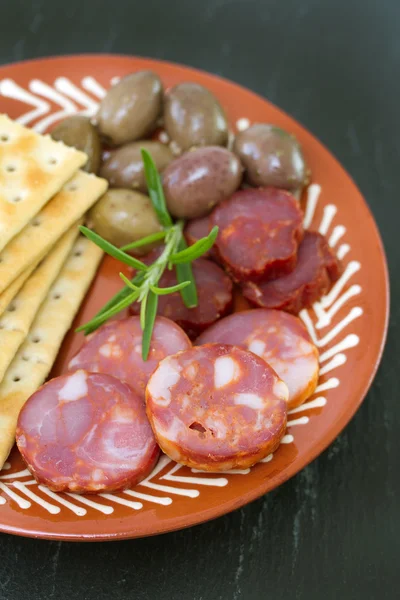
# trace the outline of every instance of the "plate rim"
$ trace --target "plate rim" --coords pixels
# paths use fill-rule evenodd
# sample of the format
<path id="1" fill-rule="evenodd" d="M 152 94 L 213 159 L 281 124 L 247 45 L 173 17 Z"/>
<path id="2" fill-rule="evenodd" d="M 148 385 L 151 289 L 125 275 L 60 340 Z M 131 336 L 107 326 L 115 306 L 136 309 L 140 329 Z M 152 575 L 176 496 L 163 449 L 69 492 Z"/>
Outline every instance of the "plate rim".
<path id="1" fill-rule="evenodd" d="M 67 60 L 76 61 L 125 59 L 129 61 L 142 60 L 154 65 L 163 65 L 198 73 L 202 75 L 239 88 L 248 94 L 274 107 L 278 112 L 294 121 L 328 153 L 336 168 L 343 172 L 357 191 L 362 202 L 378 243 L 377 252 L 381 257 L 385 299 L 384 305 L 385 315 L 378 348 L 373 366 L 356 400 L 351 406 L 331 427 L 328 435 L 313 444 L 307 455 L 297 463 L 290 464 L 272 486 L 268 485 L 268 479 L 241 496 L 224 502 L 216 507 L 202 509 L 198 512 L 184 513 L 168 520 L 168 525 L 163 527 L 164 521 L 160 520 L 151 532 L 143 533 L 138 535 L 132 526 L 126 532 L 90 534 L 74 533 L 55 533 L 36 528 L 25 528 L 0 524 L 0 532 L 26 537 L 64 541 L 112 541 L 153 536 L 183 529 L 204 523 L 229 513 L 254 501 L 266 493 L 275 489 L 293 477 L 318 457 L 332 443 L 351 421 L 363 402 L 369 391 L 380 366 L 387 338 L 390 314 L 390 284 L 387 258 L 382 238 L 373 214 L 364 196 L 352 176 L 344 167 L 333 152 L 299 120 L 256 92 L 232 80 L 199 68 L 172 61 L 137 55 L 114 53 L 76 53 L 41 57 L 0 65 L 0 79 L 4 70 L 28 66 L 40 63 L 54 63 Z"/>

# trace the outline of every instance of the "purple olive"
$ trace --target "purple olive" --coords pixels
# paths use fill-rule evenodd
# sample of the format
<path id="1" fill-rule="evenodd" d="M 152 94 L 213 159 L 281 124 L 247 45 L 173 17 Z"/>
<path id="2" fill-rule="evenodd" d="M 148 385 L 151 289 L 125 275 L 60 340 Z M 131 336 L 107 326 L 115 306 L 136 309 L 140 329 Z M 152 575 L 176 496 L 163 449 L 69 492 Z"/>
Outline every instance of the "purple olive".
<path id="1" fill-rule="evenodd" d="M 166 169 L 163 176 L 163 184 L 168 208 L 172 215 L 178 218 L 192 219 L 204 216 L 210 212 L 215 205 L 232 194 L 239 186 L 241 182 L 243 169 L 239 159 L 227 149 L 216 146 L 211 146 L 191 151 L 174 160 Z"/>

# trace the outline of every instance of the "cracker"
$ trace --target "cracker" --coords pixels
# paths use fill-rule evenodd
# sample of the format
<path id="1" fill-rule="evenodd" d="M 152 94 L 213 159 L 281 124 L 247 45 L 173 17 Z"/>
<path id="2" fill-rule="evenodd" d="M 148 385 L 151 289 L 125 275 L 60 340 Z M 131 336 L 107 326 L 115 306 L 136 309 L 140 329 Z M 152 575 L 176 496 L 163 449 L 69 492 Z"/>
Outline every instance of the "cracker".
<path id="1" fill-rule="evenodd" d="M 10 119 L 5 115 L 0 115 L 0 251 L 4 248 L 9 241 L 22 230 L 25 226 L 62 187 L 72 176 L 75 172 L 87 162 L 87 156 L 82 152 L 55 141 L 49 136 L 40 135 Z"/>
<path id="2" fill-rule="evenodd" d="M 11 285 L 6 288 L 0 295 L 0 317 L 4 312 L 7 307 L 33 272 L 36 268 L 40 262 L 40 259 L 33 263 L 14 280 Z"/>
<path id="3" fill-rule="evenodd" d="M 27 336 L 35 316 L 46 297 L 50 287 L 56 278 L 72 247 L 79 233 L 78 224 L 75 224 L 60 240 L 34 272 L 11 302 L 0 318 L 0 382 L 22 343 Z"/>
<path id="4" fill-rule="evenodd" d="M 20 233 L 17 237 L 12 240 L 0 254 L 0 293 L 4 291 L 30 264 L 49 250 L 55 243 L 96 201 L 107 190 L 107 181 L 93 175 L 79 171 L 63 188 Z"/>
<path id="5" fill-rule="evenodd" d="M 22 345 L 7 371 L 0 386 L 0 471 L 15 441 L 16 426 L 19 413 L 25 402 L 40 386 L 45 380 L 50 372 L 64 337 L 70 327 L 84 297 L 95 275 L 102 256 L 102 250 L 81 235 L 75 243 L 69 256 L 57 279 L 50 290 L 33 323 L 27 338 Z"/>

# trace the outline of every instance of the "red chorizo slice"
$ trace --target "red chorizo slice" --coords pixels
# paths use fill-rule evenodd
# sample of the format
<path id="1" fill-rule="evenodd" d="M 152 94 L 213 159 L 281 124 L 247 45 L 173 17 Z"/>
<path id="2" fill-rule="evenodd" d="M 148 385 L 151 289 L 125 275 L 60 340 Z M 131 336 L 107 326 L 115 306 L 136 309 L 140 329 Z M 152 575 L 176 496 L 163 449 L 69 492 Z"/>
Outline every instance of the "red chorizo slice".
<path id="1" fill-rule="evenodd" d="M 219 266 L 208 260 L 200 258 L 192 263 L 194 277 L 195 277 L 198 295 L 198 307 L 190 308 L 186 307 L 179 292 L 171 294 L 159 296 L 157 313 L 172 320 L 185 330 L 189 337 L 193 339 L 213 323 L 230 312 L 233 306 L 232 283 L 230 279 Z M 169 287 L 177 284 L 175 271 L 166 270 L 158 283 L 158 287 Z M 130 312 L 137 315 L 140 311 L 140 306 L 137 302 L 130 307 Z"/>
<path id="2" fill-rule="evenodd" d="M 292 271 L 296 265 L 298 245 L 303 236 L 302 214 L 297 201 L 289 192 L 275 188 L 249 189 L 239 191 L 215 208 L 210 218 L 211 224 L 219 226 L 219 233 L 215 246 L 217 254 L 227 270 L 237 281 L 257 281 L 271 279 Z"/>
<path id="3" fill-rule="evenodd" d="M 58 492 L 95 493 L 123 489 L 139 482 L 151 472 L 159 455 L 159 450 L 147 418 L 143 401 L 128 385 L 109 375 L 89 373 L 83 369 L 52 379 L 30 397 L 19 415 L 16 436 L 17 445 L 29 469 L 37 481 Z"/>
<path id="4" fill-rule="evenodd" d="M 220 320 L 202 334 L 196 341 L 197 345 L 212 343 L 232 344 L 246 348 L 259 356 L 267 362 L 287 385 L 289 390 L 289 408 L 293 408 L 303 403 L 314 391 L 318 382 L 319 372 L 319 353 L 301 320 L 294 316 L 282 311 L 263 309 L 255 309 L 237 313 Z"/>
<path id="5" fill-rule="evenodd" d="M 324 236 L 315 232 L 306 232 L 299 248 L 298 261 L 295 269 L 289 274 L 272 281 L 257 284 L 249 282 L 242 286 L 243 295 L 252 303 L 260 307 L 280 309 L 297 315 L 303 308 L 307 308 L 320 299 L 322 295 L 328 292 L 333 282 L 337 280 L 341 272 L 341 267 L 340 263 L 331 250 Z"/>
<path id="6" fill-rule="evenodd" d="M 191 343 L 184 331 L 177 325 L 171 321 L 162 317 L 156 318 L 147 362 L 142 360 L 142 332 L 139 316 L 134 316 L 118 321 L 111 321 L 86 338 L 84 344 L 68 365 L 69 370 L 85 369 L 92 372 L 108 373 L 129 384 L 134 391 L 143 398 L 148 379 L 160 361 L 167 356 L 191 347 Z"/>
<path id="7" fill-rule="evenodd" d="M 209 344 L 196 347 L 164 359 L 150 378 L 146 391 L 147 413 L 157 440 L 163 451 L 173 460 L 193 468 L 214 472 L 235 468 L 248 468 L 275 450 L 278 446 L 286 428 L 288 389 L 269 365 L 256 355 L 236 346 L 217 344 Z"/>

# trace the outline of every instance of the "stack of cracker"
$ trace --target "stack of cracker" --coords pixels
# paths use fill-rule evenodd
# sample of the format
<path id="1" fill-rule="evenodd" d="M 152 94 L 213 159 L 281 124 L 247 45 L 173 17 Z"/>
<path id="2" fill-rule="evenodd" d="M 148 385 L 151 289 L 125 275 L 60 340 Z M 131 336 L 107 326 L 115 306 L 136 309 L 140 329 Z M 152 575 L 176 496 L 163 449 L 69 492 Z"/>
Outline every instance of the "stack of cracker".
<path id="1" fill-rule="evenodd" d="M 49 373 L 65 336 L 96 272 L 103 253 L 93 244 L 80 235 L 78 227 L 83 221 L 85 213 L 107 190 L 107 181 L 79 170 L 88 159 L 85 154 L 23 127 L 0 114 L 0 471 L 13 445 L 18 415 L 24 403 L 44 381 Z"/>

